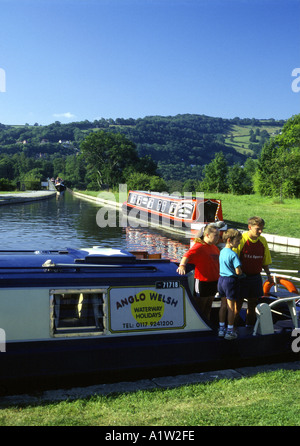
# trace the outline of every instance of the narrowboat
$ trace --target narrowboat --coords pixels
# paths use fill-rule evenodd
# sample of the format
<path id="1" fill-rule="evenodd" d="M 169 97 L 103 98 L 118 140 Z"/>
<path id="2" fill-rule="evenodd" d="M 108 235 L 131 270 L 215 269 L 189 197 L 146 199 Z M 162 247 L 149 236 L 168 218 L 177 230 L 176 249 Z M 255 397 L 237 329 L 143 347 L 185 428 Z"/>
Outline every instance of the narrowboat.
<path id="1" fill-rule="evenodd" d="M 266 362 L 287 355 L 296 356 L 292 349 L 292 334 L 298 323 L 295 313 L 276 311 L 272 317 L 269 304 L 276 305 L 277 297 L 268 296 L 258 307 L 258 323 L 254 334 L 246 327 L 238 327 L 238 339 L 229 342 L 217 336 L 218 304 L 217 300 L 210 321 L 204 319 L 198 310 L 193 297 L 194 280 L 192 270 L 183 276 L 177 275 L 177 263 L 146 252 L 129 252 L 121 250 L 95 247 L 84 249 L 67 249 L 60 251 L 0 251 L 0 392 L 5 392 L 44 387 L 57 387 L 76 385 L 86 385 L 91 382 L 107 382 L 182 373 L 233 366 L 245 360 Z M 297 295 L 292 292 L 292 305 L 288 309 L 295 310 Z"/>
<path id="2" fill-rule="evenodd" d="M 171 229 L 186 229 L 199 230 L 209 223 L 223 222 L 222 206 L 220 200 L 197 197 L 186 197 L 177 195 L 146 191 L 129 190 L 127 201 L 123 203 L 122 210 L 131 218 L 137 219 L 148 223 L 152 225 L 160 226 Z"/>
<path id="3" fill-rule="evenodd" d="M 61 192 L 65 191 L 66 187 L 64 183 L 64 180 L 58 177 L 55 181 L 55 187 L 57 191 L 57 192 Z"/>

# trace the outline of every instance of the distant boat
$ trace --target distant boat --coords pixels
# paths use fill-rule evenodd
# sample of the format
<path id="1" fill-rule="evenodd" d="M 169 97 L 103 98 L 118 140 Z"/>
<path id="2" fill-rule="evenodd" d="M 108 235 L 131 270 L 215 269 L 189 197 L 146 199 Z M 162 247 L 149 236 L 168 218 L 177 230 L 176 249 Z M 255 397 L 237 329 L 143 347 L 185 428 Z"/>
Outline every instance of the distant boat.
<path id="1" fill-rule="evenodd" d="M 64 185 L 64 180 L 62 180 L 62 179 L 58 177 L 55 181 L 55 187 L 58 192 L 61 192 L 65 190 L 66 188 L 65 183 Z"/>

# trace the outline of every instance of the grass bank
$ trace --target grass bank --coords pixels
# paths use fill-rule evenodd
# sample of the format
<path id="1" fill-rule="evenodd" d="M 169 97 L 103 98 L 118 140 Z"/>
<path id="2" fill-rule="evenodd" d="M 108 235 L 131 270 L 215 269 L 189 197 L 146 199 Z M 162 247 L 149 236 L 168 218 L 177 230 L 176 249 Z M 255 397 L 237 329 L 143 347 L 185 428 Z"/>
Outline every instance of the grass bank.
<path id="1" fill-rule="evenodd" d="M 222 200 L 223 216 L 225 220 L 228 220 L 240 227 L 246 226 L 248 218 L 257 215 L 262 217 L 266 222 L 264 232 L 271 234 L 283 236 L 300 238 L 300 222 L 299 218 L 300 212 L 300 199 L 286 199 L 282 202 L 278 199 L 263 197 L 258 194 L 237 196 L 230 194 L 210 194 L 211 198 L 218 198 Z"/>
<path id="2" fill-rule="evenodd" d="M 300 199 L 286 199 L 282 202 L 278 199 L 260 196 L 256 194 L 239 196 L 231 194 L 217 193 L 206 194 L 207 197 L 221 199 L 222 201 L 223 216 L 225 220 L 232 222 L 232 224 L 240 228 L 247 228 L 247 222 L 249 217 L 256 215 L 261 216 L 266 221 L 265 230 L 266 233 L 283 236 L 300 238 Z M 99 192 L 84 191 L 79 192 L 94 196 L 98 196 Z M 100 192 L 104 198 L 111 199 L 111 193 Z M 118 193 L 115 193 L 116 201 L 118 201 Z"/>
<path id="3" fill-rule="evenodd" d="M 2 408 L 0 412 L 0 426 L 7 426 L 72 426 L 249 426 L 300 426 L 299 413 L 300 371 L 278 370 L 274 372 L 261 373 L 254 376 L 231 380 L 223 380 L 180 387 L 175 389 L 160 389 L 148 391 L 139 391 L 131 393 L 113 394 L 106 396 L 95 395 L 90 398 L 44 404 Z"/>

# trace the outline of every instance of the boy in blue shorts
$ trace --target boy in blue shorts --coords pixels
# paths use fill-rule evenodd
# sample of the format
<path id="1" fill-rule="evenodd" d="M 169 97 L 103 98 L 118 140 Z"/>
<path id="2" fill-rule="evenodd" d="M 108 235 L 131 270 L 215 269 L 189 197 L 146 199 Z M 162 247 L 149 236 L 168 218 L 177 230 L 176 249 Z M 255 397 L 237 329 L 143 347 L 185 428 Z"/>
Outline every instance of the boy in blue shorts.
<path id="1" fill-rule="evenodd" d="M 232 229 L 228 229 L 223 235 L 223 239 L 225 246 L 221 251 L 219 259 L 220 269 L 220 276 L 218 282 L 218 291 L 221 298 L 221 306 L 219 312 L 219 330 L 218 335 L 228 340 L 236 339 L 237 335 L 234 330 L 234 321 L 236 313 L 236 303 L 239 297 L 239 281 L 238 276 L 242 275 L 241 263 L 237 254 L 231 249 L 237 247 L 240 243 L 242 235 L 238 230 Z M 228 323 L 227 330 L 225 329 L 226 311 L 228 311 Z"/>

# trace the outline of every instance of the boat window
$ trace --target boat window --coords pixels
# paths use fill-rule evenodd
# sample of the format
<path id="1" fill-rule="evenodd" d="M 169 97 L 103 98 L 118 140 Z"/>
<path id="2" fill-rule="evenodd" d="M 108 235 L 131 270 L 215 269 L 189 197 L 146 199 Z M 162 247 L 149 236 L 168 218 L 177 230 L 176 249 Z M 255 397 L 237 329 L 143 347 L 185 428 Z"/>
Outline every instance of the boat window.
<path id="1" fill-rule="evenodd" d="M 161 211 L 164 212 L 165 212 L 166 207 L 167 205 L 167 201 L 163 201 L 162 206 L 162 207 Z"/>
<path id="2" fill-rule="evenodd" d="M 98 333 L 102 334 L 105 327 L 105 308 L 104 301 L 106 290 L 78 290 L 74 291 L 68 290 L 52 290 L 50 296 L 50 323 L 52 336 L 85 335 Z"/>
<path id="3" fill-rule="evenodd" d="M 147 207 L 150 209 L 152 209 L 154 201 L 154 198 L 150 198 L 148 202 Z"/>
<path id="4" fill-rule="evenodd" d="M 130 202 L 131 204 L 135 204 L 136 203 L 137 195 L 136 194 L 132 194 L 131 196 L 130 194 Z"/>
<path id="5" fill-rule="evenodd" d="M 148 201 L 148 197 L 146 196 L 142 198 L 142 206 L 143 204 L 146 208 Z"/>
<path id="6" fill-rule="evenodd" d="M 171 215 L 175 213 L 176 205 L 176 203 L 171 203 L 170 205 L 169 212 Z"/>
<path id="7" fill-rule="evenodd" d="M 180 218 L 189 219 L 192 217 L 192 213 L 194 208 L 194 204 L 192 203 L 184 202 L 179 204 L 177 209 L 176 216 Z"/>

